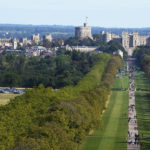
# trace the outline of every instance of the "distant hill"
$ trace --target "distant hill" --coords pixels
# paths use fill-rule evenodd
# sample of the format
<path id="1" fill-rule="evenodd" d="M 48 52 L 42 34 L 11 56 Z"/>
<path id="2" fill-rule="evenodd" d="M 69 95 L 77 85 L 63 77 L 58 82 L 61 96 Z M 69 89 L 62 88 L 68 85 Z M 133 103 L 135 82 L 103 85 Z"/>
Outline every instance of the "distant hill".
<path id="1" fill-rule="evenodd" d="M 51 33 L 53 36 L 53 38 L 63 37 L 66 38 L 74 36 L 74 34 L 75 26 L 71 26 L 55 25 L 28 25 L 10 24 L 0 24 L 0 38 L 5 38 L 14 37 L 18 38 L 25 37 L 31 38 L 31 35 L 35 33 L 40 33 L 41 37 L 46 34 Z M 126 31 L 130 32 L 137 31 L 141 34 L 144 35 L 150 35 L 150 28 L 110 28 L 96 27 L 92 27 L 92 33 L 95 34 L 99 34 L 101 30 L 103 30 L 107 32 L 112 32 L 116 34 L 120 34 L 123 32 L 121 31 Z"/>

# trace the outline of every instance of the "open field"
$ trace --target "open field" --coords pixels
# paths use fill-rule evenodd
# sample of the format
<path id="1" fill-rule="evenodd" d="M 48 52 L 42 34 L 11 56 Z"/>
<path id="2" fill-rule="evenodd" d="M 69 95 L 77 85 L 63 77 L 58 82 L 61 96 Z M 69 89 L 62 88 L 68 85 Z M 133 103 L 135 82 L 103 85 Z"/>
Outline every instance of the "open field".
<path id="1" fill-rule="evenodd" d="M 127 148 L 126 139 L 128 131 L 128 106 L 129 96 L 127 91 L 113 91 L 111 95 L 109 103 L 107 108 L 102 118 L 103 125 L 103 129 L 96 130 L 92 133 L 94 134 L 89 135 L 81 146 L 80 149 L 83 150 L 126 150 Z M 114 86 L 115 88 L 119 88 L 121 87 L 126 88 L 128 84 L 128 77 L 124 77 L 122 78 L 117 78 Z"/>
<path id="2" fill-rule="evenodd" d="M 113 86 L 114 89 L 128 89 L 129 87 L 129 77 L 127 76 L 121 76 L 120 78 L 116 78 L 116 79 Z"/>
<path id="3" fill-rule="evenodd" d="M 134 73 L 135 85 L 136 90 L 137 89 L 141 89 L 150 90 L 150 82 L 147 78 L 144 72 L 136 72 Z"/>
<path id="4" fill-rule="evenodd" d="M 8 103 L 10 100 L 11 99 L 15 98 L 15 97 L 20 95 L 21 94 L 17 94 L 7 93 L 9 94 L 0 93 L 0 105 L 4 105 Z"/>

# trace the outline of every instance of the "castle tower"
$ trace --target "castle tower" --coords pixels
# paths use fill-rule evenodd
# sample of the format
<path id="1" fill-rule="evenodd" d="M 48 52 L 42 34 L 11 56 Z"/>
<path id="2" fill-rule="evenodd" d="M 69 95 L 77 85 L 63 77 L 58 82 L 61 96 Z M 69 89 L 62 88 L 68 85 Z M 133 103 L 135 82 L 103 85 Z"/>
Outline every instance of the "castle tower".
<path id="1" fill-rule="evenodd" d="M 107 43 L 111 41 L 112 39 L 112 34 L 110 33 L 106 33 L 105 36 L 105 42 Z"/>
<path id="2" fill-rule="evenodd" d="M 122 45 L 127 51 L 129 48 L 130 38 L 128 32 L 124 32 L 126 31 L 122 32 Z"/>
<path id="3" fill-rule="evenodd" d="M 33 34 L 32 37 L 32 41 L 36 44 L 38 44 L 40 40 L 40 34 Z"/>
<path id="4" fill-rule="evenodd" d="M 133 47 L 136 47 L 140 45 L 139 36 L 138 32 L 133 32 L 133 42 L 132 40 L 133 44 Z"/>
<path id="5" fill-rule="evenodd" d="M 91 31 L 91 27 L 89 27 L 87 23 L 86 24 L 85 22 L 83 27 L 76 27 L 75 30 L 75 37 L 81 39 L 83 39 L 88 38 L 93 39 Z"/>

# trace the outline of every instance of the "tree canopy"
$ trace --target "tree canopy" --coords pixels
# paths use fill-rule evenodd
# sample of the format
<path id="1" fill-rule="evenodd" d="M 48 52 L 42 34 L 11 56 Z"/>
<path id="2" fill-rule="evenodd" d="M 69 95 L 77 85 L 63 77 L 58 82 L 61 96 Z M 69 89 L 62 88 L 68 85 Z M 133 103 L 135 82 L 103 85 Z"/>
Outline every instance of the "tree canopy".
<path id="1" fill-rule="evenodd" d="M 27 91 L 24 95 L 18 97 L 13 100 L 11 100 L 9 104 L 0 107 L 0 132 L 1 130 L 0 138 L 1 140 L 0 145 L 0 149 L 4 150 L 8 149 L 9 150 L 60 150 L 77 150 L 78 146 L 82 141 L 86 134 L 91 130 L 102 126 L 101 121 L 101 116 L 102 112 L 105 108 L 105 104 L 107 100 L 110 93 L 112 84 L 118 69 L 121 65 L 121 61 L 119 57 L 114 56 L 112 57 L 107 54 L 102 54 L 97 57 L 96 62 L 89 72 L 74 86 L 67 86 L 58 90 L 54 90 L 50 87 L 46 88 L 42 85 Z M 63 61 L 64 55 L 60 61 Z M 69 59 L 66 59 L 64 63 Z"/>
<path id="2" fill-rule="evenodd" d="M 88 72 L 89 72 L 91 67 L 92 67 L 96 60 L 96 55 L 92 54 L 88 54 L 75 51 L 70 52 L 62 49 L 60 49 L 55 57 L 48 57 L 43 59 L 39 57 L 35 57 L 29 58 L 25 56 L 19 56 L 12 54 L 6 54 L 0 55 L 0 84 L 1 86 L 22 87 L 30 87 L 37 86 L 42 83 L 45 87 L 50 86 L 54 88 L 60 88 L 69 85 L 76 85 L 79 80 Z"/>

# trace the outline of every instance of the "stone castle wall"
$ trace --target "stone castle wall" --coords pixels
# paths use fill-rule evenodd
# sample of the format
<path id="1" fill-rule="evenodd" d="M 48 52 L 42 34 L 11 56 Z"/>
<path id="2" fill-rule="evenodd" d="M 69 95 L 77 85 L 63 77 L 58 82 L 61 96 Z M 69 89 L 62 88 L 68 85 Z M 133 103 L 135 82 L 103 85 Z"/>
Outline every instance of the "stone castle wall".
<path id="1" fill-rule="evenodd" d="M 147 45 L 150 41 L 150 36 L 144 36 L 142 34 L 142 36 L 138 34 L 140 33 L 136 32 L 131 33 L 133 34 L 129 34 L 129 33 L 124 31 L 121 36 L 110 33 L 105 33 L 104 35 L 104 32 L 101 32 L 103 37 L 104 41 L 108 43 L 108 42 L 112 40 L 116 40 L 121 41 L 122 45 L 125 49 L 134 48 L 138 46 L 142 46 L 143 44 L 143 46 Z"/>

